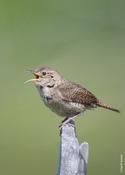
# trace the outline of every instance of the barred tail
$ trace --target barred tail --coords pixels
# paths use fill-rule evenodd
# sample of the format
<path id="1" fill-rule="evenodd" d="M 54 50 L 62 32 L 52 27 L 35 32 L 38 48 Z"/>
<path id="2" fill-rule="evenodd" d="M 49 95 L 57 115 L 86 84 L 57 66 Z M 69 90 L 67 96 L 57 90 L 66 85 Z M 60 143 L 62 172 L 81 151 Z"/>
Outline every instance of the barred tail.
<path id="1" fill-rule="evenodd" d="M 120 113 L 120 111 L 119 110 L 112 107 L 112 106 L 105 104 L 100 101 L 98 101 L 97 104 L 97 106 L 107 109 Z"/>

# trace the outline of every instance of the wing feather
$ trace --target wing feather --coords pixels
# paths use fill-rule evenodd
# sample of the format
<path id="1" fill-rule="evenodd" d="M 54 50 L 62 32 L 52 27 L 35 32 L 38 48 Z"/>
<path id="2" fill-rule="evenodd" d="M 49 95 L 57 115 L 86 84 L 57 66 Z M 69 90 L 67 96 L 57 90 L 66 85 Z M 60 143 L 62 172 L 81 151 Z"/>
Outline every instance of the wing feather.
<path id="1" fill-rule="evenodd" d="M 68 82 L 68 81 L 64 83 L 58 86 L 57 85 L 57 89 L 58 89 L 60 94 L 61 94 L 62 99 L 65 101 L 77 103 L 83 104 L 87 106 L 89 106 L 93 104 L 96 104 L 97 102 L 97 98 L 89 91 L 83 87 L 81 85 L 70 82 Z"/>

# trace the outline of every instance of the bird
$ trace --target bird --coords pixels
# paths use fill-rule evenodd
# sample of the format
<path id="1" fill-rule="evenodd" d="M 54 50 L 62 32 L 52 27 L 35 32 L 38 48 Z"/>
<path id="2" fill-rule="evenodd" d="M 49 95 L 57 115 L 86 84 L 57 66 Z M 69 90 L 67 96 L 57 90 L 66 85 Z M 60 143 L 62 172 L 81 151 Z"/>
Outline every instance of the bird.
<path id="1" fill-rule="evenodd" d="M 31 71 L 34 75 L 34 78 L 26 81 L 25 83 L 32 82 L 36 87 L 38 91 L 41 98 L 46 106 L 52 111 L 58 115 L 64 118 L 61 125 L 60 126 L 61 128 L 66 124 L 73 120 L 81 114 L 82 114 L 87 110 L 93 109 L 99 107 L 107 109 L 116 112 L 121 112 L 117 109 L 111 106 L 104 103 L 99 99 L 91 92 L 79 84 L 76 83 L 68 80 L 63 77 L 59 72 L 50 67 L 46 66 L 42 67 L 40 67 L 35 69 Z"/>

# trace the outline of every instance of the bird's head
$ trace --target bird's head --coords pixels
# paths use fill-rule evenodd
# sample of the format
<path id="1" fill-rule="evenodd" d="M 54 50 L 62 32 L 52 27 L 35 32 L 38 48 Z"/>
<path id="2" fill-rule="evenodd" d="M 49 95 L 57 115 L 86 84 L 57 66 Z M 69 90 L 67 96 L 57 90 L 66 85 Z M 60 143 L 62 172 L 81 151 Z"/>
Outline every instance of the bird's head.
<path id="1" fill-rule="evenodd" d="M 32 70 L 33 75 L 34 73 L 35 78 L 33 79 L 31 79 L 25 82 L 25 83 L 32 82 L 37 86 L 54 86 L 60 84 L 60 83 L 63 78 L 58 72 L 49 67 L 41 67 L 34 70 L 34 71 Z"/>

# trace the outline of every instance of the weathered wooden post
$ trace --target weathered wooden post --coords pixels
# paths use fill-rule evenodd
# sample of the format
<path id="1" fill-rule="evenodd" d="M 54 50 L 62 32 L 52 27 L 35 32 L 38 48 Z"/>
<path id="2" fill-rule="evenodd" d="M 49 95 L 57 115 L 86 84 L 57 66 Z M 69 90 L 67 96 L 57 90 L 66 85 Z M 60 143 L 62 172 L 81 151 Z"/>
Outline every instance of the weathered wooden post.
<path id="1" fill-rule="evenodd" d="M 88 156 L 89 150 L 89 146 L 87 142 L 85 142 L 79 145 L 78 138 L 77 140 L 75 129 L 75 125 L 74 121 L 71 121 L 71 122 L 63 126 L 61 131 L 60 138 L 61 136 L 60 143 L 60 156 L 59 160 L 58 175 L 86 175 L 87 173 Z"/>

